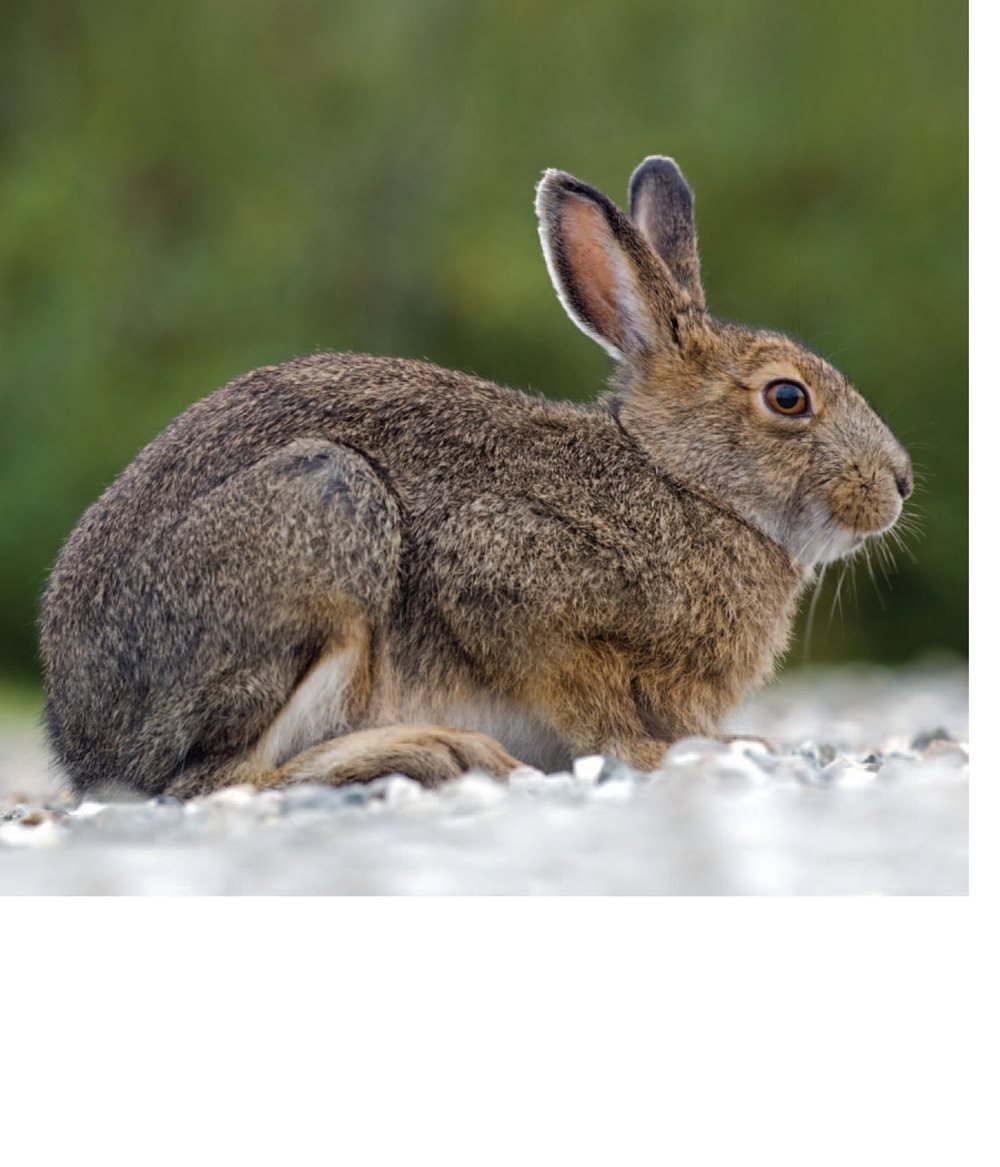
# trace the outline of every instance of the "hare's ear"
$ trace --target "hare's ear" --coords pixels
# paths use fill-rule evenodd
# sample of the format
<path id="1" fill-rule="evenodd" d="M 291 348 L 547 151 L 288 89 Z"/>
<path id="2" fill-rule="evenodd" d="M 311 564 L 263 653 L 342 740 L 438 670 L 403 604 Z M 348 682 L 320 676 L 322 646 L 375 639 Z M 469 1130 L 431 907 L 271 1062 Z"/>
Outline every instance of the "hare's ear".
<path id="1" fill-rule="evenodd" d="M 616 360 L 661 348 L 666 334 L 668 344 L 675 290 L 668 271 L 628 218 L 604 194 L 561 171 L 547 170 L 538 187 L 536 203 L 542 245 L 550 276 L 563 307 L 579 328 L 601 344 Z"/>
<path id="2" fill-rule="evenodd" d="M 705 310 L 705 299 L 701 281 L 693 209 L 693 195 L 677 164 L 667 156 L 649 156 L 634 171 L 629 184 L 629 215 L 633 222 L 667 265 L 675 280 L 690 295 L 693 306 Z"/>

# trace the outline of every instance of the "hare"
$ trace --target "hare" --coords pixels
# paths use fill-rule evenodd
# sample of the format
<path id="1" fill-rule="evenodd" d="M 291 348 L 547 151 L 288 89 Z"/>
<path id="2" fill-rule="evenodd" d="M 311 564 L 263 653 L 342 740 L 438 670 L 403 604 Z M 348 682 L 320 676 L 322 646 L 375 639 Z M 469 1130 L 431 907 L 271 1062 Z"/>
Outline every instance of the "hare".
<path id="1" fill-rule="evenodd" d="M 610 753 L 645 771 L 657 767 L 668 744 L 687 734 L 716 735 L 728 710 L 768 677 L 787 644 L 797 599 L 818 565 L 848 554 L 895 522 L 913 486 L 909 456 L 858 392 L 828 363 L 785 336 L 718 320 L 708 313 L 700 279 L 691 190 L 672 159 L 650 156 L 631 175 L 628 216 L 597 190 L 561 171 L 547 170 L 537 189 L 538 228 L 551 279 L 568 316 L 618 362 L 610 393 L 593 405 L 550 402 L 427 363 L 344 353 L 313 355 L 246 374 L 187 409 L 145 448 L 83 516 L 58 557 L 41 608 L 41 647 L 47 680 L 46 721 L 52 745 L 78 793 L 123 784 L 138 793 L 190 796 L 233 784 L 348 783 L 399 771 L 429 785 L 476 767 L 502 778 L 521 762 L 552 770 L 580 753 Z"/>

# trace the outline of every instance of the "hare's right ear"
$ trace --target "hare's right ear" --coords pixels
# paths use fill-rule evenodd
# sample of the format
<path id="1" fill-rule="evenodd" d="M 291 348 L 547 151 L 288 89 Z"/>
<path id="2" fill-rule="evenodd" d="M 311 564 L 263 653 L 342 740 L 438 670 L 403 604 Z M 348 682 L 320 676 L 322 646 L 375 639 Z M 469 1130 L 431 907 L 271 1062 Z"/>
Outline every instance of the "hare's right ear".
<path id="1" fill-rule="evenodd" d="M 694 307 L 704 310 L 706 305 L 701 281 L 693 209 L 693 194 L 677 164 L 668 156 L 648 156 L 633 172 L 629 185 L 629 216 L 669 268 L 675 280 L 690 296 Z"/>
<path id="2" fill-rule="evenodd" d="M 601 344 L 616 360 L 626 359 L 676 343 L 676 331 L 670 328 L 673 317 L 689 300 L 639 230 L 606 196 L 562 171 L 547 170 L 538 187 L 536 203 L 542 245 L 550 276 L 563 307 L 579 328 Z"/>

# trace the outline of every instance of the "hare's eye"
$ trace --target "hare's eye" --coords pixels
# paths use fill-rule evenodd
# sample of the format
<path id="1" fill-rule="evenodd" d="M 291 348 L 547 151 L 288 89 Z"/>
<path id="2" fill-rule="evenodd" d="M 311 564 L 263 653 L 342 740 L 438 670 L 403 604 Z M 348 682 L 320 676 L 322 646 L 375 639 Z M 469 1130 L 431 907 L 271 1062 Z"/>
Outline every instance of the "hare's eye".
<path id="1" fill-rule="evenodd" d="M 787 381 L 776 381 L 769 384 L 764 391 L 764 399 L 769 408 L 778 413 L 787 416 L 800 416 L 809 413 L 809 397 L 805 389 L 795 382 Z"/>

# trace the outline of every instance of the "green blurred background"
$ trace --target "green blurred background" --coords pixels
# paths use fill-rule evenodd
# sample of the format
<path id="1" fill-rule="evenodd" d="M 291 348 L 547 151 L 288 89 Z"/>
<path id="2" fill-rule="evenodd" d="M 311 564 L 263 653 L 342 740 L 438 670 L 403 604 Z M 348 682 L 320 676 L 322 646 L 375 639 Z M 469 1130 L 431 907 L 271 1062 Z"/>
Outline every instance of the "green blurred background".
<path id="1" fill-rule="evenodd" d="M 706 289 L 716 314 L 789 331 L 837 363 L 871 399 L 910 449 L 924 481 L 913 501 L 924 531 L 879 594 L 862 567 L 838 614 L 830 592 L 819 602 L 809 657 L 905 660 L 935 649 L 967 652 L 967 26 L 964 6 L 942 0 L 879 0 L 831 5 L 788 0 L 587 0 L 480 4 L 450 0 L 225 0 L 37 2 L 0 5 L 0 673 L 14 684 L 37 679 L 34 616 L 48 567 L 83 508 L 179 410 L 240 372 L 320 348 L 416 356 L 557 396 L 593 397 L 610 371 L 606 357 L 565 319 L 545 275 L 532 210 L 533 186 L 546 165 L 568 169 L 623 202 L 630 169 L 649 152 L 674 154 L 695 187 Z"/>

